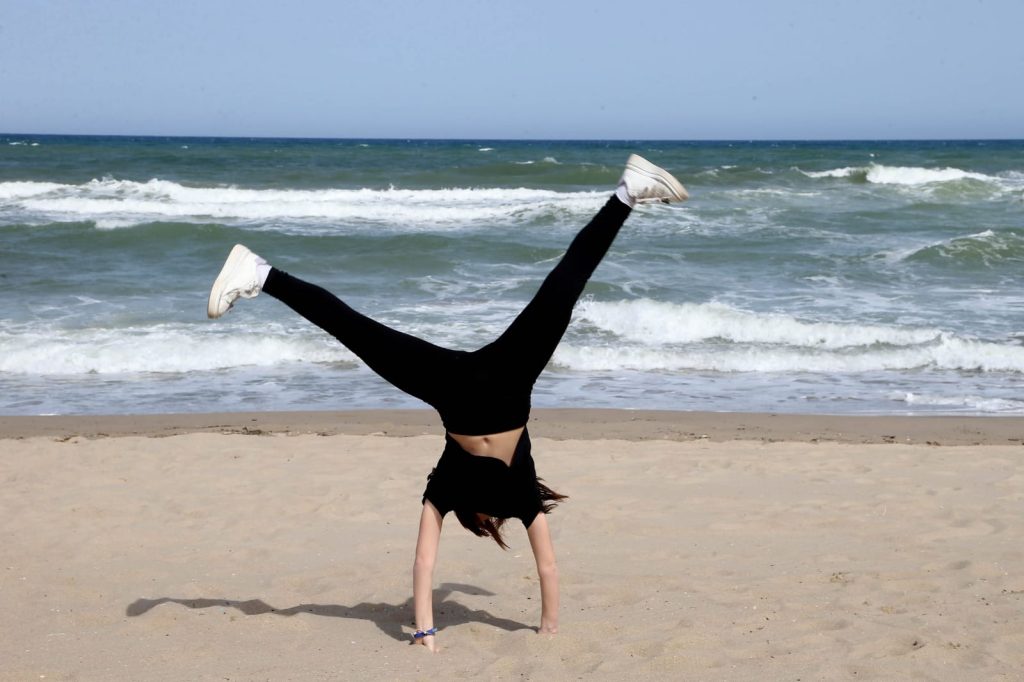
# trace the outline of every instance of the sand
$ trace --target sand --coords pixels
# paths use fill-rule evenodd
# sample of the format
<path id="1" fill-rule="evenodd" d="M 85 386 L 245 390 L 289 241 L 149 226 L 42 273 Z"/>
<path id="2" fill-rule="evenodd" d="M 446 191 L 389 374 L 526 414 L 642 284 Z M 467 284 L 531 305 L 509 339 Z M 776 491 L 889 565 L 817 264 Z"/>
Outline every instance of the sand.
<path id="1" fill-rule="evenodd" d="M 651 679 L 722 680 L 1021 680 L 1024 668 L 1024 419 L 854 418 L 587 410 L 539 411 L 531 427 L 538 470 L 554 488 L 572 497 L 550 517 L 562 578 L 561 632 L 555 637 L 537 635 L 540 589 L 522 525 L 511 525 L 509 552 L 470 535 L 447 517 L 435 580 L 435 611 L 441 654 L 410 645 L 412 556 L 424 478 L 441 451 L 440 428 L 432 412 L 394 412 L 0 418 L 0 680 Z"/>

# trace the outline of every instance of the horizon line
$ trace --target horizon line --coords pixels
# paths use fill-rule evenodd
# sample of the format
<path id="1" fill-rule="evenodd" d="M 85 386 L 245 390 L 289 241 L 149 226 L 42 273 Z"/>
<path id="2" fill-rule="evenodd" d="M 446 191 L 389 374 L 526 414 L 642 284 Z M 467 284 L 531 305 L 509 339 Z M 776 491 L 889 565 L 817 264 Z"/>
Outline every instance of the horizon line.
<path id="1" fill-rule="evenodd" d="M 821 143 L 873 142 L 878 143 L 907 142 L 1024 142 L 1024 138 L 990 137 L 907 138 L 861 137 L 828 137 L 792 138 L 787 137 L 685 138 L 564 138 L 550 137 L 524 138 L 508 137 L 423 137 L 403 136 L 381 137 L 354 137 L 267 135 L 173 134 L 91 133 L 50 133 L 0 132 L 2 138 L 19 137 L 138 138 L 146 139 L 235 140 L 344 141 L 423 142 L 547 142 L 614 143 L 646 142 L 661 143 Z"/>

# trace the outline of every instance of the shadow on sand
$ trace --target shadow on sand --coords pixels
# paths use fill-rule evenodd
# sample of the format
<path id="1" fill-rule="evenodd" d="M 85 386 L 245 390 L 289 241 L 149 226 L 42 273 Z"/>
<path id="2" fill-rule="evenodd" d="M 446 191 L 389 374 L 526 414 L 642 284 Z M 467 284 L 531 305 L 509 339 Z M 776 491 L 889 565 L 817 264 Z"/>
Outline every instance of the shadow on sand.
<path id="1" fill-rule="evenodd" d="M 163 604 L 176 604 L 193 609 L 218 607 L 235 609 L 248 616 L 256 616 L 268 614 L 289 617 L 303 612 L 319 616 L 364 620 L 372 622 L 385 634 L 398 641 L 410 641 L 409 633 L 403 632 L 403 625 L 409 625 L 414 609 L 412 597 L 399 604 L 377 603 L 361 603 L 350 606 L 327 604 L 300 604 L 285 608 L 276 608 L 259 599 L 239 600 L 216 598 L 184 598 L 162 597 L 153 599 L 140 598 L 127 607 L 126 616 L 138 617 Z M 476 596 L 490 596 L 494 594 L 474 586 L 456 583 L 443 583 L 434 592 L 434 608 L 438 621 L 448 626 L 477 622 L 510 631 L 535 628 L 516 621 L 497 617 L 485 610 L 469 608 L 449 598 L 456 592 Z"/>

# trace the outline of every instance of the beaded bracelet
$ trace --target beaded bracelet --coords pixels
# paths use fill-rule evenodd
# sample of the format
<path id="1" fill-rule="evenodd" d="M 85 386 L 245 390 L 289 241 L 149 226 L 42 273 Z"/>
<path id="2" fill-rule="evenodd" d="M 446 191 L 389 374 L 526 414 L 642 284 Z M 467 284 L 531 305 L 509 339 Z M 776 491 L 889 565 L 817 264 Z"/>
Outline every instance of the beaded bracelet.
<path id="1" fill-rule="evenodd" d="M 413 635 L 413 638 L 417 640 L 421 639 L 427 636 L 431 636 L 435 635 L 437 631 L 437 627 L 435 626 L 425 631 L 421 630 L 417 630 Z"/>

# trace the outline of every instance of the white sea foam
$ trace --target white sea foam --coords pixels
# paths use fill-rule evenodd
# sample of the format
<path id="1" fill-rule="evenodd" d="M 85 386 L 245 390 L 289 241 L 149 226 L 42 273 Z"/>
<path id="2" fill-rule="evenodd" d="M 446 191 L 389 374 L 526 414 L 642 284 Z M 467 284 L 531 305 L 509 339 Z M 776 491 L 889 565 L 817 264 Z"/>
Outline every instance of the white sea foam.
<path id="1" fill-rule="evenodd" d="M 747 312 L 717 303 L 695 304 L 672 304 L 643 300 L 615 303 L 585 302 L 576 313 L 582 322 L 588 323 L 607 336 L 600 340 L 577 340 L 561 345 L 554 358 L 557 364 L 578 371 L 678 371 L 843 373 L 891 370 L 931 369 L 992 372 L 1024 372 L 1024 346 L 963 338 L 935 329 L 847 323 L 805 322 L 786 315 Z"/>
<path id="2" fill-rule="evenodd" d="M 899 349 L 865 348 L 852 352 L 846 352 L 757 345 L 670 347 L 655 348 L 636 344 L 604 345 L 562 344 L 554 356 L 555 364 L 575 371 L 604 372 L 627 370 L 649 372 L 695 372 L 704 371 L 738 373 L 808 373 L 837 375 L 841 374 L 926 369 L 1024 373 L 1024 348 L 944 338 L 937 346 Z"/>
<path id="3" fill-rule="evenodd" d="M 934 168 L 890 166 L 873 163 L 864 167 L 845 167 L 821 171 L 800 171 L 805 175 L 812 178 L 845 178 L 863 175 L 867 182 L 876 184 L 913 186 L 960 181 L 967 179 L 991 183 L 1000 183 L 1000 178 L 980 173 L 967 171 L 956 168 Z"/>
<path id="4" fill-rule="evenodd" d="M 22 181 L 9 181 L 7 182 L 0 182 L 0 201 L 7 201 L 44 196 L 53 192 L 59 191 L 70 186 L 56 183 L 46 182 Z"/>
<path id="5" fill-rule="evenodd" d="M 976 180 L 984 182 L 997 182 L 996 178 L 980 173 L 970 172 L 954 168 L 933 169 L 914 167 L 893 167 L 874 164 L 868 168 L 867 177 L 868 182 L 883 184 L 908 185 L 918 185 L 959 181 L 966 179 Z"/>
<path id="6" fill-rule="evenodd" d="M 296 335 L 261 333 L 210 334 L 173 326 L 155 326 L 143 328 L 56 330 L 47 332 L 0 333 L 0 373 L 31 375 L 118 374 L 128 373 L 208 371 L 248 366 L 268 366 L 293 362 L 356 362 L 355 357 L 340 345 L 331 341 Z"/>
<path id="7" fill-rule="evenodd" d="M 570 340 L 560 346 L 554 358 L 557 365 L 577 371 L 633 371 L 802 372 L 833 374 L 886 370 L 933 369 L 984 372 L 1024 372 L 1024 346 L 964 338 L 937 330 L 850 323 L 806 322 L 781 314 L 752 313 L 718 303 L 671 304 L 642 299 L 624 302 L 585 302 L 579 307 Z M 316 363 L 359 362 L 349 351 L 326 336 L 293 332 L 271 326 L 255 332 L 174 325 L 140 327 L 43 330 L 29 327 L 0 332 L 0 374 L 55 375 L 206 371 L 299 362 Z M 407 330 L 451 347 L 476 347 L 478 340 L 471 329 L 422 324 Z"/>
<path id="8" fill-rule="evenodd" d="M 624 339 L 655 344 L 692 343 L 717 339 L 730 342 L 782 345 L 806 348 L 839 349 L 876 344 L 903 345 L 928 343 L 938 339 L 943 332 L 936 329 L 908 329 L 875 325 L 805 322 L 788 315 L 757 313 L 741 310 L 722 303 L 678 304 L 641 299 L 633 301 L 605 302 L 584 301 L 576 312 L 582 320 Z"/>
<path id="9" fill-rule="evenodd" d="M 862 167 L 846 167 L 822 171 L 800 171 L 805 175 L 812 178 L 843 178 L 850 177 L 857 173 L 862 173 L 867 171 Z"/>
<path id="10" fill-rule="evenodd" d="M 988 398 L 976 395 L 943 395 L 906 392 L 894 392 L 889 395 L 891 400 L 902 402 L 912 406 L 936 406 L 950 408 L 961 408 L 969 412 L 998 413 L 1024 413 L 1024 400 L 1020 400 L 1000 398 Z"/>
<path id="11" fill-rule="evenodd" d="M 0 198 L 7 212 L 14 210 L 35 216 L 37 220 L 62 221 L 90 220 L 107 228 L 164 220 L 189 221 L 216 221 L 241 224 L 299 221 L 356 221 L 408 227 L 413 225 L 444 226 L 476 225 L 488 221 L 513 221 L 556 210 L 587 214 L 596 208 L 605 195 L 598 192 L 559 192 L 539 189 L 461 188 L 421 190 L 330 189 L 309 190 L 248 189 L 232 187 L 187 187 L 173 182 L 156 179 L 143 183 L 105 178 L 78 185 L 31 182 L 0 182 Z"/>
<path id="12" fill-rule="evenodd" d="M 541 159 L 540 163 L 545 163 L 555 165 L 562 165 L 555 157 L 548 156 Z M 524 161 L 518 161 L 514 163 L 517 165 L 534 165 L 539 162 L 532 160 L 526 160 Z"/>

